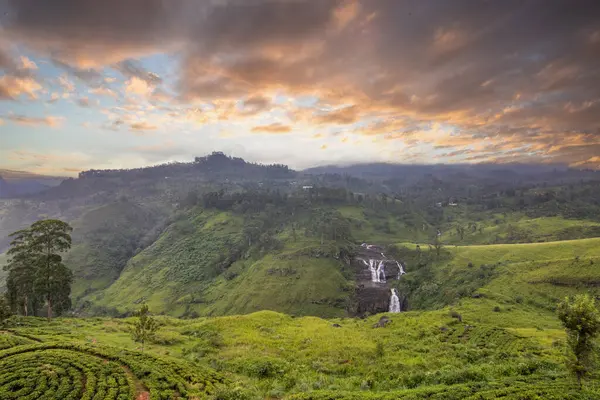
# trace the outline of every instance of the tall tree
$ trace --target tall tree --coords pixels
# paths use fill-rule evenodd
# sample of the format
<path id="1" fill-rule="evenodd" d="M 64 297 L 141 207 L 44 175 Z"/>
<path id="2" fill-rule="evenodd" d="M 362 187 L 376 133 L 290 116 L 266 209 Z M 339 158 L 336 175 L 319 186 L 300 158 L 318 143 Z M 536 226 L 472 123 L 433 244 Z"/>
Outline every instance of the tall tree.
<path id="1" fill-rule="evenodd" d="M 8 265 L 9 275 L 7 281 L 11 302 L 23 302 L 23 311 L 26 316 L 28 312 L 28 304 L 35 301 L 39 297 L 46 302 L 48 319 L 52 318 L 54 310 L 58 313 L 70 307 L 70 294 L 73 277 L 71 272 L 62 262 L 61 253 L 67 251 L 71 246 L 71 238 L 70 233 L 72 229 L 68 224 L 62 221 L 49 219 L 36 222 L 26 229 L 16 232 L 10 235 L 14 238 L 9 251 L 11 258 Z"/>
<path id="2" fill-rule="evenodd" d="M 31 242 L 31 246 L 38 255 L 39 265 L 36 283 L 36 292 L 40 294 L 46 301 L 48 312 L 48 318 L 51 319 L 53 314 L 53 307 L 56 307 L 57 313 L 70 308 L 70 293 L 73 277 L 72 273 L 62 262 L 62 258 L 59 253 L 67 251 L 71 246 L 71 238 L 70 233 L 72 229 L 68 224 L 62 221 L 49 219 L 36 222 L 30 228 L 33 238 Z"/>
<path id="3" fill-rule="evenodd" d="M 144 346 L 146 342 L 153 339 L 158 328 L 158 324 L 154 318 L 150 316 L 148 305 L 144 304 L 136 314 L 137 318 L 133 325 L 131 332 L 132 337 L 134 341 L 141 343 L 141 351 L 144 352 Z"/>
<path id="4" fill-rule="evenodd" d="M 593 370 L 595 365 L 594 355 L 594 339 L 600 332 L 600 313 L 596 307 L 595 300 L 587 294 L 579 294 L 571 298 L 567 297 L 559 305 L 557 310 L 558 316 L 566 330 L 567 334 L 567 343 L 572 354 L 568 360 L 568 367 L 577 379 L 580 389 L 582 386 L 582 380 Z"/>
<path id="5" fill-rule="evenodd" d="M 10 308 L 8 302 L 4 296 L 0 296 L 0 327 L 4 327 L 12 315 L 11 309 Z"/>
<path id="6" fill-rule="evenodd" d="M 15 232 L 10 235 L 13 239 L 8 254 L 10 258 L 8 263 L 3 269 L 9 272 L 6 283 L 7 287 L 7 295 L 10 305 L 13 310 L 20 310 L 24 316 L 29 316 L 30 307 L 35 295 L 36 265 L 36 261 L 35 254 L 30 246 L 32 235 L 30 229 L 26 229 Z"/>

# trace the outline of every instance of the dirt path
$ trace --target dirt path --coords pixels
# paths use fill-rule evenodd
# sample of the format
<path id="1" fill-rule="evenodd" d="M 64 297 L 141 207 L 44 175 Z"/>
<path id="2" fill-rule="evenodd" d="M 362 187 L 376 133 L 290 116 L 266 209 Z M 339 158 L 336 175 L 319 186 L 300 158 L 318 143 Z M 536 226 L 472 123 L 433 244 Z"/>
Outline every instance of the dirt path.
<path id="1" fill-rule="evenodd" d="M 135 400 L 150 400 L 150 394 L 147 387 L 143 383 L 143 382 L 136 377 L 129 368 L 129 367 L 125 365 L 121 365 L 121 367 L 129 378 L 135 383 Z"/>

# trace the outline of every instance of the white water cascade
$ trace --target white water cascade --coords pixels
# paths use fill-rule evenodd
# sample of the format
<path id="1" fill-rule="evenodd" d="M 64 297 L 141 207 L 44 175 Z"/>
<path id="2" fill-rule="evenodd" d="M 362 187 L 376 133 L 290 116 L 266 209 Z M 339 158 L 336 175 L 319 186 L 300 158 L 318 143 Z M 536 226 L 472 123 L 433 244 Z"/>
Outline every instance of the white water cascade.
<path id="1" fill-rule="evenodd" d="M 375 264 L 376 260 L 370 259 L 369 262 L 369 267 L 371 275 L 371 278 L 372 282 L 379 282 L 378 275 L 378 269 L 375 268 Z"/>
<path id="2" fill-rule="evenodd" d="M 386 283 L 385 266 L 386 262 L 396 262 L 399 269 L 399 272 L 396 279 L 400 279 L 400 277 L 406 273 L 404 269 L 404 264 L 399 262 L 395 260 L 387 259 L 384 253 L 380 252 L 382 259 L 376 258 L 369 258 L 368 261 L 364 259 L 359 259 L 368 267 L 371 277 L 371 281 L 375 283 Z M 363 242 L 360 246 L 368 250 L 372 250 L 379 247 L 372 245 Z"/>
<path id="3" fill-rule="evenodd" d="M 401 312 L 401 308 L 399 298 L 395 289 L 391 288 L 391 294 L 389 312 L 392 313 L 399 313 Z"/>
<path id="4" fill-rule="evenodd" d="M 397 277 L 398 281 L 402 275 L 406 274 L 405 270 L 404 272 L 403 264 L 400 264 L 397 260 L 396 263 L 399 269 L 399 272 Z"/>
<path id="5" fill-rule="evenodd" d="M 384 266 L 384 262 L 385 261 L 381 260 L 378 265 L 376 272 L 376 280 L 373 282 L 385 283 L 386 281 Z"/>

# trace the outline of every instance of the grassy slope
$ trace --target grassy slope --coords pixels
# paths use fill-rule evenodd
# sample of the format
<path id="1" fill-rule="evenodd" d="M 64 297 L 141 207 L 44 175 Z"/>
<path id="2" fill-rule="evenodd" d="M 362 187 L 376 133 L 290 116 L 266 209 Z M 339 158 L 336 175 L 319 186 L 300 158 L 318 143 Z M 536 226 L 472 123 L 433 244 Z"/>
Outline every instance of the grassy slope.
<path id="1" fill-rule="evenodd" d="M 368 209 L 360 206 L 343 206 L 337 208 L 342 215 L 350 220 L 352 232 L 356 240 L 363 242 L 382 244 L 394 243 L 400 241 L 417 242 L 427 240 L 428 236 L 428 232 L 405 225 L 404 216 L 395 216 L 390 213 L 375 213 Z M 414 225 L 421 227 L 425 221 L 417 215 L 411 215 L 415 221 Z"/>
<path id="2" fill-rule="evenodd" d="M 549 217 L 530 218 L 525 214 L 516 212 L 508 213 L 473 212 L 463 205 L 456 207 L 444 207 L 444 216 L 451 221 L 442 226 L 442 235 L 441 239 L 444 243 L 455 244 L 488 244 L 513 242 L 517 243 L 534 242 L 544 242 L 600 236 L 600 222 L 587 220 L 567 219 L 559 216 Z M 466 230 L 462 240 L 455 228 L 462 225 Z M 468 229 L 469 222 L 477 225 L 475 229 Z"/>
<path id="3" fill-rule="evenodd" d="M 174 315 L 182 315 L 186 310 L 186 303 L 202 301 L 200 294 L 210 280 L 218 274 L 215 268 L 220 254 L 225 254 L 230 243 L 239 240 L 241 221 L 228 214 L 208 211 L 183 216 L 163 233 L 156 242 L 130 260 L 117 281 L 104 291 L 89 298 L 97 305 L 116 308 L 120 311 L 130 310 L 139 302 L 147 302 L 156 312 L 163 312 L 168 309 Z"/>
<path id="4" fill-rule="evenodd" d="M 196 308 L 201 315 L 218 315 L 246 313 L 261 310 L 273 310 L 298 315 L 317 315 L 328 317 L 345 315 L 346 302 L 353 287 L 342 274 L 340 262 L 328 257 L 315 258 L 307 254 L 313 249 L 319 249 L 319 243 L 302 238 L 297 242 L 286 242 L 286 246 L 281 252 L 266 255 L 255 261 L 242 261 L 232 265 L 232 271 L 239 271 L 239 275 L 229 282 L 220 276 L 208 289 L 206 293 L 207 304 Z"/>
<path id="5" fill-rule="evenodd" d="M 157 216 L 135 203 L 120 201 L 90 210 L 72 223 L 74 230 L 74 243 L 72 249 L 65 257 L 65 262 L 74 272 L 75 281 L 72 290 L 73 297 L 75 301 L 92 292 L 106 288 L 118 278 L 127 261 L 134 253 L 140 240 L 153 226 L 156 221 Z"/>
<path id="6" fill-rule="evenodd" d="M 253 314 L 181 320 L 159 316 L 162 326 L 156 342 L 148 347 L 150 352 L 217 368 L 233 380 L 234 384 L 247 391 L 251 399 L 299 397 L 305 399 L 363 398 L 392 399 L 405 397 L 413 398 L 464 399 L 478 392 L 484 398 L 599 398 L 598 387 L 589 386 L 587 394 L 577 395 L 564 366 L 564 335 L 553 309 L 557 300 L 566 295 L 588 291 L 596 292 L 596 283 L 600 281 L 600 238 L 560 242 L 508 245 L 446 247 L 444 258 L 431 266 L 438 293 L 467 284 L 479 275 L 481 265 L 496 265 L 492 275 L 481 281 L 477 291 L 483 298 L 462 297 L 451 306 L 463 315 L 463 324 L 448 316 L 448 307 L 433 311 L 414 311 L 393 315 L 391 325 L 383 330 L 371 328 L 380 316 L 372 316 L 364 320 L 343 318 L 327 320 L 314 317 L 295 317 L 264 310 Z M 240 276 L 229 281 L 215 279 L 209 286 L 204 297 L 216 299 L 211 305 L 201 304 L 205 312 L 231 312 L 254 300 L 257 307 L 271 295 L 275 300 L 288 291 L 291 297 L 302 294 L 292 285 L 280 284 L 277 275 L 264 274 L 266 268 L 296 268 L 298 263 L 286 264 L 286 256 L 276 260 L 270 255 L 243 268 L 238 265 Z M 21 327 L 19 331 L 47 339 L 59 337 L 137 349 L 128 332 L 128 320 L 93 318 L 87 319 L 63 319 L 48 326 L 40 320 L 35 327 Z M 196 233 L 201 236 L 203 227 L 210 226 L 213 240 L 235 231 L 236 218 L 222 213 L 198 215 Z M 313 246 L 300 239 L 296 245 L 289 244 L 282 252 L 295 260 Z M 166 246 L 168 232 L 154 246 Z M 177 248 L 181 251 L 192 242 L 186 241 Z M 232 308 L 217 309 L 222 304 L 233 304 Z M 136 282 L 132 280 L 120 287 L 124 294 L 127 285 Z M 418 273 L 409 267 L 407 278 Z M 151 302 L 151 307 L 160 306 L 160 302 Z"/>
<path id="7" fill-rule="evenodd" d="M 475 316 L 467 316 L 464 321 L 469 328 L 448 316 L 448 311 L 409 312 L 391 316 L 392 322 L 386 329 L 372 329 L 379 316 L 373 316 L 365 320 L 351 319 L 324 320 L 316 317 L 295 318 L 268 310 L 247 315 L 181 320 L 165 317 L 159 319 L 162 325 L 155 343 L 146 347 L 149 352 L 216 368 L 253 395 L 251 399 L 284 398 L 294 393 L 312 393 L 313 399 L 350 398 L 400 398 L 409 394 L 417 398 L 465 398 L 477 391 L 488 392 L 488 398 L 494 398 L 508 387 L 518 391 L 535 390 L 547 398 L 550 393 L 564 399 L 574 384 L 568 378 L 563 362 L 564 333 L 552 330 L 499 328 L 503 319 L 500 313 L 493 313 L 492 319 L 484 323 Z M 48 325 L 43 321 L 35 322 L 31 320 L 17 331 L 48 340 L 59 338 L 119 346 L 128 349 L 139 349 L 139 345 L 132 341 L 128 332 L 128 320 L 94 319 L 63 319 Z M 535 314 L 531 314 L 531 325 L 535 324 Z M 333 327 L 334 322 L 342 327 Z"/>
<path id="8" fill-rule="evenodd" d="M 280 237 L 285 245 L 283 250 L 257 256 L 246 254 L 227 268 L 220 268 L 232 247 L 238 247 L 243 240 L 241 217 L 229 213 L 196 209 L 184 215 L 175 223 L 152 245 L 131 259 L 118 280 L 107 289 L 99 294 L 88 297 L 96 306 L 116 309 L 120 312 L 131 311 L 142 301 L 147 302 L 153 310 L 176 316 L 189 315 L 217 315 L 246 313 L 264 309 L 268 309 L 300 315 L 340 316 L 344 314 L 350 285 L 341 273 L 342 263 L 327 257 L 313 257 L 309 250 L 321 248 L 317 243 L 303 237 L 296 242 L 287 237 Z"/>
<path id="9" fill-rule="evenodd" d="M 493 321 L 501 326 L 522 327 L 532 326 L 531 314 L 535 315 L 536 327 L 559 328 L 554 312 L 555 304 L 565 296 L 583 291 L 599 294 L 600 270 L 600 238 L 567 241 L 525 244 L 514 244 L 479 246 L 445 246 L 446 259 L 434 264 L 430 293 L 417 293 L 425 299 L 414 304 L 418 306 L 439 306 L 445 304 L 455 304 L 471 317 L 477 317 L 479 321 L 489 322 Z M 459 300 L 457 296 L 466 286 L 476 290 L 462 294 L 467 296 Z M 471 297 L 472 292 L 478 293 L 483 297 L 477 298 Z M 500 313 L 491 311 L 497 306 L 501 309 Z M 485 272 L 489 275 L 484 278 L 480 276 Z M 479 286 L 472 286 L 473 281 Z"/>

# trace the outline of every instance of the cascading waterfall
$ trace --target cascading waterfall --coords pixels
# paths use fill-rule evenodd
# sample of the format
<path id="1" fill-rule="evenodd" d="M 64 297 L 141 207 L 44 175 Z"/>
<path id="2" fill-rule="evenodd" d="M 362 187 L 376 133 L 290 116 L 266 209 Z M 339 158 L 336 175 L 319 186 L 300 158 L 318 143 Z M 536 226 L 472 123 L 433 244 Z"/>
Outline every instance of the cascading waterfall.
<path id="1" fill-rule="evenodd" d="M 397 277 L 398 281 L 402 275 L 406 274 L 406 273 L 403 267 L 403 264 L 402 264 L 397 261 L 396 262 L 396 263 L 399 269 L 399 272 Z"/>
<path id="2" fill-rule="evenodd" d="M 372 259 L 370 260 L 369 261 L 369 267 L 371 275 L 371 278 L 372 282 L 379 282 L 378 277 L 378 271 L 375 267 L 375 262 L 377 261 Z"/>
<path id="3" fill-rule="evenodd" d="M 392 313 L 400 313 L 401 311 L 400 303 L 399 298 L 395 289 L 391 288 L 391 294 L 389 312 Z"/>
<path id="4" fill-rule="evenodd" d="M 377 280 L 373 282 L 385 283 L 386 281 L 384 266 L 384 262 L 385 261 L 381 260 L 377 268 L 376 275 Z"/>
<path id="5" fill-rule="evenodd" d="M 399 272 L 396 279 L 400 279 L 400 277 L 406 273 L 404 269 L 404 264 L 399 262 L 395 260 L 388 260 L 384 253 L 380 253 L 382 259 L 369 259 L 368 262 L 364 259 L 360 259 L 369 269 L 371 276 L 371 281 L 375 283 L 386 283 L 385 266 L 385 262 L 396 262 L 399 269 Z M 371 250 L 376 247 L 376 246 L 365 243 L 361 243 L 361 247 Z"/>

